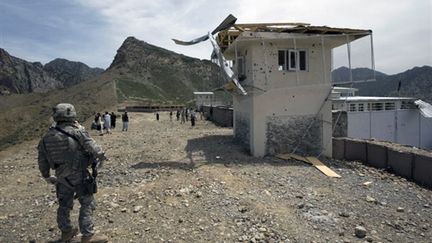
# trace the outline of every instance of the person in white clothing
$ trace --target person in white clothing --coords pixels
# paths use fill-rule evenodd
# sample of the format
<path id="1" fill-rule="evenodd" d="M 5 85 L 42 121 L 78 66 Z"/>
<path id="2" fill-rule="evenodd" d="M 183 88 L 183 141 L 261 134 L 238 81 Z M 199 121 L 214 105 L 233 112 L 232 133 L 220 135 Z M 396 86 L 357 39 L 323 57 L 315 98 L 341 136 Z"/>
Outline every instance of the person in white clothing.
<path id="1" fill-rule="evenodd" d="M 110 132 L 111 122 L 111 117 L 109 113 L 107 112 L 106 112 L 103 118 L 104 120 L 104 129 L 106 129 L 106 133 L 108 133 L 108 134 L 112 132 Z"/>

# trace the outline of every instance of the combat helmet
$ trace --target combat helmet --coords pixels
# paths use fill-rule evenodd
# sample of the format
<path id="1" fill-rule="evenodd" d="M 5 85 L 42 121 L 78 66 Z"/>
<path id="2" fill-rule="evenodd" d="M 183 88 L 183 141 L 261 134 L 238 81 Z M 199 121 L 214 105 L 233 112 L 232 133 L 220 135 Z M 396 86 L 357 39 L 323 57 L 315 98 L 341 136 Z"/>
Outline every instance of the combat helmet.
<path id="1" fill-rule="evenodd" d="M 64 103 L 59 103 L 61 104 L 57 104 L 53 109 L 53 113 L 52 116 L 55 122 L 63 121 L 68 121 L 72 122 L 76 120 L 76 112 L 74 107 L 72 104 Z"/>

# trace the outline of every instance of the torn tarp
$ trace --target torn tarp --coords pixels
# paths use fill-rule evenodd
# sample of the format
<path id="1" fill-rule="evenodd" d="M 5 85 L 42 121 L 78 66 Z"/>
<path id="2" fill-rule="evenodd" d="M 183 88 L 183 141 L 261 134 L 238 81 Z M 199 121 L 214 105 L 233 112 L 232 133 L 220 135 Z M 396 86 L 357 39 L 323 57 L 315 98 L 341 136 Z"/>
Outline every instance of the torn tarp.
<path id="1" fill-rule="evenodd" d="M 234 25 L 237 19 L 231 14 L 225 18 L 223 22 L 210 33 L 190 41 L 183 41 L 175 39 L 171 39 L 177 44 L 182 45 L 193 45 L 199 43 L 208 39 L 210 39 L 214 49 L 212 55 L 212 60 L 215 55 L 217 57 L 218 63 L 225 73 L 230 81 L 222 87 L 228 91 L 233 92 L 237 88 L 241 94 L 245 95 L 247 94 L 243 87 L 240 84 L 225 58 L 222 53 L 220 48 L 215 39 L 213 35 L 220 31 L 227 29 Z"/>
<path id="2" fill-rule="evenodd" d="M 427 118 L 432 118 L 432 105 L 428 103 L 421 100 L 417 100 L 413 103 L 415 103 L 419 109 L 422 115 Z"/>
<path id="3" fill-rule="evenodd" d="M 233 15 L 229 14 L 220 25 L 213 30 L 211 34 L 213 35 L 220 31 L 227 29 L 234 25 L 237 19 Z M 190 41 L 183 41 L 175 39 L 171 39 L 177 44 L 182 45 L 193 45 L 199 43 L 208 39 L 210 37 L 207 35 L 205 35 L 198 38 L 194 39 Z"/>
<path id="4" fill-rule="evenodd" d="M 212 34 L 208 32 L 208 37 L 213 46 L 214 52 L 216 55 L 220 66 L 229 79 L 231 81 L 223 86 L 223 87 L 229 91 L 234 91 L 235 87 L 237 87 L 241 94 L 245 95 L 247 94 L 243 87 L 240 84 L 225 58 L 222 53 L 221 50 Z"/>
<path id="5" fill-rule="evenodd" d="M 175 39 L 171 39 L 177 44 L 182 45 L 193 45 L 206 40 L 208 39 L 208 35 L 204 35 L 204 36 L 194 39 L 190 41 L 183 41 Z"/>

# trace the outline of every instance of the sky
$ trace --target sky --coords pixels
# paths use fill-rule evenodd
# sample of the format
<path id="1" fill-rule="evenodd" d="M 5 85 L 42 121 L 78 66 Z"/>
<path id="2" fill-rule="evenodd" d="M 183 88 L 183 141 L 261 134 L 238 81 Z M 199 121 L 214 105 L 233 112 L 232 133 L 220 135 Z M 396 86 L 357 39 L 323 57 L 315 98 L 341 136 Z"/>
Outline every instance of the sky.
<path id="1" fill-rule="evenodd" d="M 0 46 L 12 55 L 28 61 L 46 63 L 56 58 L 63 58 L 73 61 L 80 61 L 92 67 L 108 68 L 113 60 L 117 50 L 129 35 L 152 44 L 186 55 L 203 59 L 209 59 L 212 49 L 209 41 L 192 46 L 181 46 L 174 44 L 171 38 L 190 40 L 203 35 L 212 30 L 230 13 L 238 18 L 237 23 L 284 22 L 301 22 L 319 26 L 340 27 L 359 29 L 369 29 L 373 31 L 374 56 L 376 70 L 389 74 L 396 74 L 417 66 L 432 65 L 432 0 L 375 0 L 371 1 L 361 0 L 268 0 L 264 1 L 226 0 L 103 0 L 0 0 Z M 370 40 L 364 38 L 352 44 L 353 60 L 361 60 L 353 63 L 353 67 L 360 66 L 371 67 L 370 58 Z M 347 54 L 343 48 L 335 59 L 335 66 L 343 65 L 347 66 L 347 59 L 340 57 Z"/>

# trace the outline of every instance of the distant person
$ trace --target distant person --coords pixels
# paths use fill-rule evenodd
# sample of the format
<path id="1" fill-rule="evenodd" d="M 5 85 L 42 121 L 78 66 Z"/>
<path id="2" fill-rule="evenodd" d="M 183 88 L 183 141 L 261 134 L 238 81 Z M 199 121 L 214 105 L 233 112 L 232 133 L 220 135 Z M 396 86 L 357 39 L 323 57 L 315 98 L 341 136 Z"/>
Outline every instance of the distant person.
<path id="1" fill-rule="evenodd" d="M 177 109 L 176 114 L 177 121 L 179 121 L 180 117 L 180 110 L 178 110 Z"/>
<path id="2" fill-rule="evenodd" d="M 122 131 L 128 131 L 128 129 L 129 119 L 128 114 L 126 110 L 123 115 L 122 113 L 122 118 L 123 126 Z"/>
<path id="3" fill-rule="evenodd" d="M 159 112 L 156 112 L 156 120 L 159 121 Z"/>
<path id="4" fill-rule="evenodd" d="M 110 131 L 111 125 L 111 117 L 109 113 L 107 112 L 105 112 L 104 119 L 104 129 L 105 129 L 107 134 L 109 134 L 112 132 Z"/>
<path id="5" fill-rule="evenodd" d="M 181 112 L 181 124 L 185 123 L 185 118 L 186 120 L 185 115 L 185 109 L 183 108 Z"/>
<path id="6" fill-rule="evenodd" d="M 194 111 L 192 109 L 190 113 L 191 125 L 192 127 L 195 126 L 196 115 Z"/>
<path id="7" fill-rule="evenodd" d="M 116 124 L 116 119 L 117 117 L 113 111 L 111 114 L 111 128 L 114 129 Z"/>
<path id="8" fill-rule="evenodd" d="M 57 214 L 57 221 L 58 227 L 61 231 L 61 239 L 54 242 L 69 242 L 78 234 L 78 228 L 74 227 L 70 219 L 70 211 L 73 209 L 74 199 L 78 199 L 80 204 L 79 217 L 79 229 L 82 235 L 81 242 L 108 242 L 108 237 L 104 235 L 95 232 L 92 214 L 95 209 L 95 200 L 93 195 L 96 191 L 95 176 L 90 173 L 87 168 L 91 166 L 90 158 L 94 158 L 100 165 L 106 158 L 102 149 L 88 134 L 83 127 L 76 122 L 76 112 L 74 106 L 70 104 L 62 103 L 56 106 L 53 110 L 53 117 L 57 124 L 48 131 L 39 142 L 38 149 L 38 165 L 40 173 L 47 183 L 51 184 L 55 184 L 58 205 Z M 51 174 L 51 170 L 55 170 L 55 176 Z"/>
<path id="9" fill-rule="evenodd" d="M 97 113 L 96 118 L 95 116 L 95 120 L 97 128 L 97 129 L 100 133 L 101 135 L 103 134 L 103 130 L 102 123 L 103 125 L 102 118 L 102 117 L 100 113 Z"/>
<path id="10" fill-rule="evenodd" d="M 173 112 L 171 111 L 170 110 L 169 117 L 170 117 L 170 121 L 172 121 Z"/>
<path id="11" fill-rule="evenodd" d="M 213 106 L 211 106 L 210 109 L 209 114 L 210 112 L 210 120 L 213 121 Z"/>
<path id="12" fill-rule="evenodd" d="M 187 122 L 189 118 L 189 109 L 188 107 L 185 111 L 185 118 Z"/>

